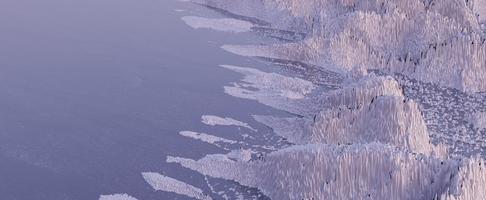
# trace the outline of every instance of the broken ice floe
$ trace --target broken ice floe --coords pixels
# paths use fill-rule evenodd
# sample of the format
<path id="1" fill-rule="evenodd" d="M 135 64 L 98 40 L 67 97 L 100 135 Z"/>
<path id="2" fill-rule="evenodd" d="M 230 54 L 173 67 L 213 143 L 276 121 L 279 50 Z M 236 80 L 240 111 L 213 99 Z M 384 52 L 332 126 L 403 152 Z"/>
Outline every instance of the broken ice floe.
<path id="1" fill-rule="evenodd" d="M 304 41 L 297 43 L 274 44 L 270 45 L 223 45 L 221 48 L 231 53 L 243 56 L 262 58 L 286 60 L 299 61 L 303 61 L 308 64 L 315 65 L 325 66 L 327 70 L 332 70 L 335 72 L 342 73 L 343 69 L 336 67 L 332 65 L 328 62 L 320 62 L 324 60 L 319 59 L 318 55 L 314 54 L 314 51 L 310 51 L 306 44 L 308 40 L 304 40 Z"/>
<path id="2" fill-rule="evenodd" d="M 253 87 L 261 90 L 265 90 L 260 93 L 276 93 L 278 96 L 290 99 L 302 99 L 316 87 L 312 83 L 298 78 L 287 77 L 274 73 L 268 73 L 260 71 L 255 69 L 232 66 L 227 65 L 223 65 L 222 67 L 244 74 L 245 76 L 243 80 L 244 83 L 240 84 L 241 86 L 246 87 Z M 249 89 L 245 91 L 240 91 L 240 93 L 245 93 L 248 95 L 252 94 Z M 252 95 L 254 99 L 256 95 Z"/>
<path id="3" fill-rule="evenodd" d="M 267 126 L 273 130 L 273 132 L 277 134 L 286 139 L 290 142 L 294 144 L 303 144 L 308 142 L 304 131 L 306 131 L 306 125 L 311 122 L 302 118 L 296 117 L 288 118 L 269 116 L 265 116 L 253 115 L 254 119 L 259 122 Z"/>
<path id="4" fill-rule="evenodd" d="M 125 194 L 114 194 L 110 195 L 100 195 L 99 200 L 137 200 L 136 198 L 129 196 L 131 195 Z"/>
<path id="5" fill-rule="evenodd" d="M 270 23 L 259 18 L 253 15 L 249 15 L 244 11 L 254 12 L 258 13 L 258 11 L 263 11 L 262 7 L 255 6 L 249 5 L 248 2 L 239 1 L 235 1 L 228 4 L 227 2 L 223 2 L 223 4 L 216 5 L 218 2 L 207 2 L 204 0 L 192 0 L 193 3 L 195 3 L 203 6 L 219 13 L 227 17 L 236 19 L 249 22 L 261 26 L 270 26 Z M 230 7 L 236 8 L 238 9 L 230 9 Z M 248 8 L 247 6 L 252 6 Z"/>
<path id="6" fill-rule="evenodd" d="M 220 19 L 212 18 L 214 19 L 194 16 L 186 16 L 181 19 L 187 24 L 193 28 L 197 29 L 204 28 L 209 29 L 213 29 L 218 31 L 233 32 L 238 33 L 251 31 L 253 24 L 248 22 L 234 19 L 230 18 L 218 18 Z"/>
<path id="7" fill-rule="evenodd" d="M 292 31 L 282 30 L 260 25 L 250 20 L 239 19 L 233 18 L 208 18 L 193 16 L 186 16 L 181 18 L 186 24 L 195 29 L 210 29 L 218 31 L 237 33 L 249 32 L 253 32 L 258 34 L 264 37 L 269 38 L 277 39 L 279 41 L 299 41 L 305 38 L 305 34 Z"/>
<path id="8" fill-rule="evenodd" d="M 152 172 L 143 172 L 142 175 L 146 182 L 151 185 L 154 190 L 176 193 L 182 195 L 201 200 L 209 200 L 212 198 L 204 194 L 202 190 L 198 188 L 183 182 L 170 177 L 165 176 L 161 174 Z"/>
<path id="9" fill-rule="evenodd" d="M 316 87 L 313 83 L 299 78 L 289 77 L 274 73 L 264 72 L 256 69 L 226 65 L 222 65 L 224 68 L 243 74 L 244 76 L 242 81 L 229 86 L 224 87 L 226 93 L 236 97 L 255 100 L 263 104 L 267 105 L 293 113 L 301 115 L 305 115 L 315 111 L 315 104 L 311 103 L 313 99 L 307 97 L 307 95 L 311 94 Z"/>
<path id="10" fill-rule="evenodd" d="M 227 139 L 204 133 L 200 133 L 189 131 L 181 131 L 179 134 L 182 136 L 205 142 L 211 144 L 221 143 L 234 144 L 238 142 L 236 141 Z"/>
<path id="11" fill-rule="evenodd" d="M 282 59 L 257 56 L 256 59 L 275 65 L 279 67 L 281 73 L 288 74 L 294 77 L 300 78 L 311 82 L 322 89 L 333 90 L 341 88 L 343 84 L 346 77 L 341 74 L 328 70 L 327 70 L 320 66 L 316 65 L 307 64 L 303 62 L 299 61 L 288 60 Z"/>
<path id="12" fill-rule="evenodd" d="M 214 126 L 218 125 L 223 126 L 237 126 L 246 128 L 256 132 L 257 130 L 253 128 L 247 123 L 236 120 L 231 118 L 225 117 L 225 118 L 217 116 L 211 115 L 203 115 L 201 118 L 203 123 L 209 125 Z"/>
<path id="13" fill-rule="evenodd" d="M 230 151 L 236 151 L 235 149 L 240 148 L 238 151 L 242 151 L 242 149 L 251 149 L 255 151 L 266 151 L 278 149 L 278 147 L 287 144 L 279 144 L 274 142 L 270 143 L 272 141 L 266 141 L 268 138 L 264 139 L 266 143 L 258 142 L 255 143 L 255 138 L 246 134 L 241 135 L 243 140 L 234 140 L 228 139 L 213 135 L 205 133 L 201 133 L 190 131 L 180 131 L 179 135 L 196 140 L 209 144 L 213 145 L 223 150 Z"/>

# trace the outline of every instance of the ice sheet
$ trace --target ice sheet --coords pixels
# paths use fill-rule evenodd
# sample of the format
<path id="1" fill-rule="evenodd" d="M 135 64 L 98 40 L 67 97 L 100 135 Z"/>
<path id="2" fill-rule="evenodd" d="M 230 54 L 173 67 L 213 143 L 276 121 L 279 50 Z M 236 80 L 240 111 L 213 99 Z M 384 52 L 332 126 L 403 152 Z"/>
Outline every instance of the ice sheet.
<path id="1" fill-rule="evenodd" d="M 247 123 L 236 120 L 232 118 L 215 116 L 213 115 L 204 115 L 200 118 L 202 118 L 202 122 L 205 124 L 213 126 L 219 125 L 224 126 L 236 126 L 243 127 L 249 129 L 253 131 L 257 131 L 257 130 L 253 128 Z"/>
<path id="2" fill-rule="evenodd" d="M 99 200 L 137 200 L 136 198 L 129 196 L 131 195 L 125 194 L 113 194 L 111 195 L 100 195 L 100 196 Z"/>
<path id="3" fill-rule="evenodd" d="M 167 192 L 171 192 L 197 199 L 204 200 L 211 200 L 210 196 L 205 195 L 202 190 L 193 186 L 183 182 L 170 177 L 165 176 L 158 173 L 152 172 L 143 172 L 142 175 L 146 182 L 151 185 L 154 190 L 164 191 Z"/>
<path id="4" fill-rule="evenodd" d="M 191 131 L 181 131 L 179 134 L 185 137 L 186 137 L 198 140 L 212 144 L 219 143 L 226 143 L 233 144 L 238 142 L 236 141 L 227 139 L 204 133 L 199 133 Z"/>
<path id="5" fill-rule="evenodd" d="M 242 81 L 234 83 L 230 86 L 225 86 L 224 88 L 226 93 L 236 97 L 255 100 L 263 104 L 267 105 L 293 113 L 305 115 L 306 113 L 313 112 L 315 108 L 311 98 L 308 97 L 316 87 L 312 82 L 298 78 L 284 76 L 276 73 L 265 72 L 252 68 L 240 67 L 228 65 L 222 65 L 221 67 L 237 72 L 244 75 Z"/>
<path id="6" fill-rule="evenodd" d="M 212 18 L 214 19 L 194 16 L 186 16 L 182 18 L 184 22 L 193 28 L 198 29 L 202 28 L 211 29 L 219 31 L 232 32 L 238 33 L 243 32 L 249 32 L 254 25 L 253 24 L 248 22 L 230 18 L 218 18 L 220 19 Z"/>

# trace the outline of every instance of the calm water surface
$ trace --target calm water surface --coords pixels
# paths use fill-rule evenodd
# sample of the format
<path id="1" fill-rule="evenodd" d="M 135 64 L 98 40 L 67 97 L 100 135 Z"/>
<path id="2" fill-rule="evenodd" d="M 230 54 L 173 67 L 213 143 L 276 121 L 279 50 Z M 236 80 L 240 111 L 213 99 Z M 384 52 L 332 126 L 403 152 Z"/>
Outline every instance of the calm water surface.
<path id="1" fill-rule="evenodd" d="M 207 14 L 211 12 L 197 6 L 170 0 L 82 0 L 1 0 L 0 5 L 0 189 L 1 199 L 97 199 L 100 194 L 127 193 L 140 199 L 182 199 L 186 198 L 171 193 L 155 192 L 143 179 L 140 173 L 147 171 L 159 172 L 192 184 L 204 190 L 208 189 L 202 176 L 176 166 L 165 164 L 165 156 L 169 155 L 196 158 L 219 150 L 209 145 L 181 137 L 177 133 L 183 129 L 225 135 L 226 139 L 238 138 L 240 134 L 231 128 L 202 126 L 200 117 L 204 114 L 209 114 L 232 117 L 247 122 L 256 127 L 249 114 L 267 114 L 277 112 L 251 101 L 233 98 L 224 94 L 222 86 L 239 79 L 239 75 L 218 67 L 219 63 L 249 66 L 257 66 L 254 62 L 225 52 L 219 48 L 222 44 L 250 42 L 255 39 L 252 35 L 235 35 L 204 30 L 194 30 L 184 24 L 180 18 L 191 13 L 174 11 L 180 9 L 195 10 Z"/>

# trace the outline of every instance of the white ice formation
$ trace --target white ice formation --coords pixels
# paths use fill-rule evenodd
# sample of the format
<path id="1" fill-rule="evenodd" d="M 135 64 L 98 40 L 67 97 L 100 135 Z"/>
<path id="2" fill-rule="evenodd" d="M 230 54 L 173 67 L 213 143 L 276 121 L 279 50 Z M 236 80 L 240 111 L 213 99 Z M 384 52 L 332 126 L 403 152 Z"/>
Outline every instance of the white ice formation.
<path id="1" fill-rule="evenodd" d="M 274 26 L 290 29 L 306 30 L 312 34 L 305 41 L 288 44 L 280 44 L 268 46 L 224 46 L 229 51 L 245 55 L 272 57 L 303 61 L 314 64 L 325 65 L 331 69 L 347 72 L 355 68 L 374 69 L 382 69 L 404 73 L 423 81 L 434 83 L 468 92 L 486 92 L 486 82 L 482 81 L 486 75 L 486 46 L 481 25 L 484 20 L 484 0 L 469 1 L 463 0 L 448 0 L 440 1 L 418 0 L 397 0 L 393 1 L 373 0 L 284 0 L 242 1 L 234 5 L 224 0 L 209 0 L 205 3 L 214 6 L 220 6 L 231 11 L 261 18 L 273 22 L 279 21 Z M 271 11 L 272 15 L 263 15 L 259 12 L 262 8 L 267 9 L 267 13 Z M 239 9 L 248 7 L 257 7 L 260 9 Z"/>
<path id="2" fill-rule="evenodd" d="M 481 95 L 486 89 L 486 0 L 238 0 L 194 0 L 199 3 L 231 13 L 233 17 L 242 16 L 240 20 L 252 22 L 255 26 L 266 26 L 278 29 L 307 33 L 305 40 L 267 45 L 226 45 L 221 48 L 230 52 L 244 56 L 295 61 L 322 67 L 340 74 L 346 78 L 341 88 L 316 95 L 319 88 L 310 81 L 252 69 L 226 65 L 222 67 L 244 74 L 243 81 L 224 88 L 226 93 L 238 97 L 256 100 L 264 104 L 299 115 L 295 117 L 253 116 L 255 120 L 267 126 L 294 145 L 251 159 L 251 152 L 246 151 L 209 155 L 198 160 L 169 156 L 167 162 L 176 163 L 210 177 L 233 180 L 243 185 L 256 188 L 272 199 L 426 199 L 469 200 L 486 199 L 486 171 L 484 159 L 473 155 L 453 155 L 448 153 L 443 145 L 432 143 L 432 135 L 424 118 L 422 105 L 407 96 L 395 75 L 402 75 L 424 84 L 429 83 L 435 87 L 451 88 L 465 96 Z M 485 129 L 486 119 L 483 111 L 477 111 L 464 120 L 479 130 Z M 444 114 L 457 111 L 443 110 Z"/>
<path id="3" fill-rule="evenodd" d="M 209 29 L 213 29 L 218 31 L 233 32 L 237 33 L 244 32 L 249 32 L 253 26 L 253 24 L 249 22 L 239 20 L 230 18 L 215 19 L 199 17 L 195 16 L 186 16 L 182 18 L 184 22 L 193 28 L 197 29 L 204 28 Z"/>
<path id="4" fill-rule="evenodd" d="M 184 167 L 197 171 L 208 176 L 236 181 L 246 186 L 259 188 L 264 194 L 273 199 L 435 199 L 486 199 L 486 193 L 483 187 L 486 182 L 486 171 L 484 160 L 477 158 L 459 160 L 446 157 L 442 149 L 431 144 L 427 130 L 417 105 L 411 100 L 406 100 L 396 81 L 388 77 L 370 75 L 357 82 L 361 84 L 354 84 L 322 96 L 326 108 L 310 124 L 296 118 L 275 118 L 255 116 L 256 120 L 283 129 L 278 131 L 283 136 L 289 135 L 299 145 L 272 152 L 257 160 L 249 160 L 248 153 L 245 159 L 236 159 L 232 156 L 220 154 L 206 156 L 198 160 L 176 157 L 168 157 L 167 162 L 180 164 Z M 285 130 L 295 130 L 284 123 L 303 125 L 302 131 L 296 131 L 298 138 Z M 305 129 L 306 124 L 310 127 L 310 131 Z"/>
<path id="5" fill-rule="evenodd" d="M 479 130 L 486 129 L 486 112 L 476 112 L 478 113 L 474 113 L 469 116 L 469 122 L 473 124 L 474 128 Z"/>
<path id="6" fill-rule="evenodd" d="M 325 104 L 331 108 L 322 110 L 315 118 L 309 137 L 309 142 L 316 143 L 346 144 L 361 143 L 379 142 L 405 148 L 415 152 L 430 154 L 434 148 L 430 141 L 426 126 L 417 104 L 412 100 L 407 100 L 403 95 L 398 83 L 389 77 L 377 77 L 373 75 L 360 80 L 357 84 L 353 84 L 348 87 L 332 92 L 324 97 Z"/>
<path id="7" fill-rule="evenodd" d="M 236 120 L 232 118 L 226 117 L 222 117 L 211 115 L 203 115 L 201 118 L 203 123 L 207 125 L 214 126 L 220 125 L 221 126 L 236 126 L 243 127 L 249 129 L 253 131 L 256 131 L 256 129 L 252 128 L 248 123 L 242 122 L 238 120 Z"/>
<path id="8" fill-rule="evenodd" d="M 225 93 L 236 97 L 254 100 L 266 105 L 298 114 L 304 114 L 312 111 L 314 105 L 306 96 L 313 92 L 317 88 L 312 82 L 298 78 L 290 77 L 278 74 L 277 73 L 265 72 L 252 68 L 240 67 L 228 65 L 222 65 L 221 67 L 237 72 L 244 75 L 242 82 L 235 83 L 231 86 L 224 86 Z"/>
<path id="9" fill-rule="evenodd" d="M 232 144 L 237 143 L 237 141 L 227 139 L 204 133 L 200 133 L 191 131 L 181 131 L 179 134 L 182 136 L 190 138 L 211 144 L 221 143 L 225 143 Z"/>
<path id="10" fill-rule="evenodd" d="M 305 131 L 305 127 L 307 127 L 310 122 L 302 118 L 296 117 L 286 118 L 270 116 L 264 116 L 256 115 L 253 116 L 255 120 L 273 129 L 274 133 L 286 139 L 290 142 L 294 144 L 303 144 L 308 143 L 308 137 Z"/>
<path id="11" fill-rule="evenodd" d="M 259 188 L 264 194 L 273 199 L 433 199 L 437 197 L 452 199 L 483 199 L 486 195 L 482 184 L 486 179 L 484 161 L 479 159 L 470 159 L 462 161 L 450 160 L 444 160 L 419 154 L 413 154 L 385 145 L 373 143 L 362 145 L 333 145 L 321 144 L 296 146 L 274 152 L 257 161 L 245 162 L 231 160 L 225 155 L 209 155 L 199 160 L 195 160 L 175 157 L 168 157 L 167 162 L 178 163 L 185 167 L 199 172 L 208 176 L 237 181 L 244 185 Z"/>
<path id="12" fill-rule="evenodd" d="M 100 195 L 99 200 L 137 200 L 136 198 L 129 196 L 131 195 L 125 194 L 113 194 L 109 195 Z"/>
<path id="13" fill-rule="evenodd" d="M 167 192 L 171 192 L 187 196 L 193 198 L 201 200 L 210 200 L 211 198 L 204 194 L 202 190 L 193 186 L 183 182 L 170 177 L 165 176 L 161 174 L 152 172 L 143 172 L 142 175 L 146 182 L 151 185 L 154 190 L 164 191 Z"/>
<path id="14" fill-rule="evenodd" d="M 222 67 L 238 72 L 245 75 L 243 80 L 246 84 L 235 85 L 232 87 L 225 87 L 225 91 L 235 96 L 240 96 L 251 99 L 259 100 L 262 95 L 273 96 L 280 98 L 286 98 L 292 100 L 302 99 L 316 87 L 311 82 L 298 78 L 288 77 L 274 73 L 269 73 L 260 71 L 256 69 L 240 67 L 235 66 L 223 65 Z M 250 89 L 244 89 L 247 88 L 256 88 L 262 91 L 260 92 L 255 92 Z"/>

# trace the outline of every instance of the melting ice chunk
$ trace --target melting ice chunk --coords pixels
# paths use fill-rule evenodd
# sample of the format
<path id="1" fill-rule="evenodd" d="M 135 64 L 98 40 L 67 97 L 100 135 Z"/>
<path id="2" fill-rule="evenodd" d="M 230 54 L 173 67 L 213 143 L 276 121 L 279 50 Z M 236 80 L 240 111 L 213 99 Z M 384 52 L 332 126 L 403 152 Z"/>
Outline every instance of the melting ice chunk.
<path id="1" fill-rule="evenodd" d="M 216 19 L 206 18 L 194 16 L 186 16 L 181 19 L 185 22 L 185 23 L 195 29 L 198 29 L 203 28 L 217 30 L 217 31 L 232 32 L 238 33 L 243 32 L 249 32 L 253 26 L 253 24 L 249 22 L 228 18 Z"/>
<path id="2" fill-rule="evenodd" d="M 237 143 L 236 141 L 223 138 L 211 135 L 204 133 L 200 133 L 189 131 L 181 131 L 179 134 L 186 137 L 198 140 L 211 144 L 220 143 L 224 143 L 233 144 Z"/>
<path id="3" fill-rule="evenodd" d="M 251 130 L 256 132 L 257 130 L 253 128 L 249 125 L 248 124 L 231 118 L 225 117 L 225 118 L 217 116 L 211 115 L 204 115 L 200 118 L 202 118 L 202 122 L 205 124 L 213 126 L 219 125 L 224 126 L 238 126 L 250 129 Z"/>
<path id="4" fill-rule="evenodd" d="M 125 194 L 113 194 L 111 195 L 101 195 L 99 198 L 99 200 L 137 200 L 136 198 L 129 196 L 131 195 Z"/>
<path id="5" fill-rule="evenodd" d="M 243 74 L 244 76 L 242 82 L 235 83 L 231 86 L 227 86 L 224 88 L 226 93 L 232 96 L 247 99 L 255 100 L 266 105 L 300 115 L 305 115 L 313 112 L 317 109 L 316 106 L 318 106 L 309 96 L 317 87 L 311 82 L 303 79 L 281 75 L 276 73 L 270 73 L 251 68 L 240 67 L 228 65 L 222 65 L 221 67 Z"/>
<path id="6" fill-rule="evenodd" d="M 150 172 L 143 172 L 142 175 L 146 182 L 152 186 L 154 190 L 177 193 L 178 194 L 202 200 L 208 200 L 212 199 L 208 196 L 203 194 L 203 191 L 199 188 L 193 186 L 183 182 L 170 177 L 165 176 L 158 173 Z"/>

